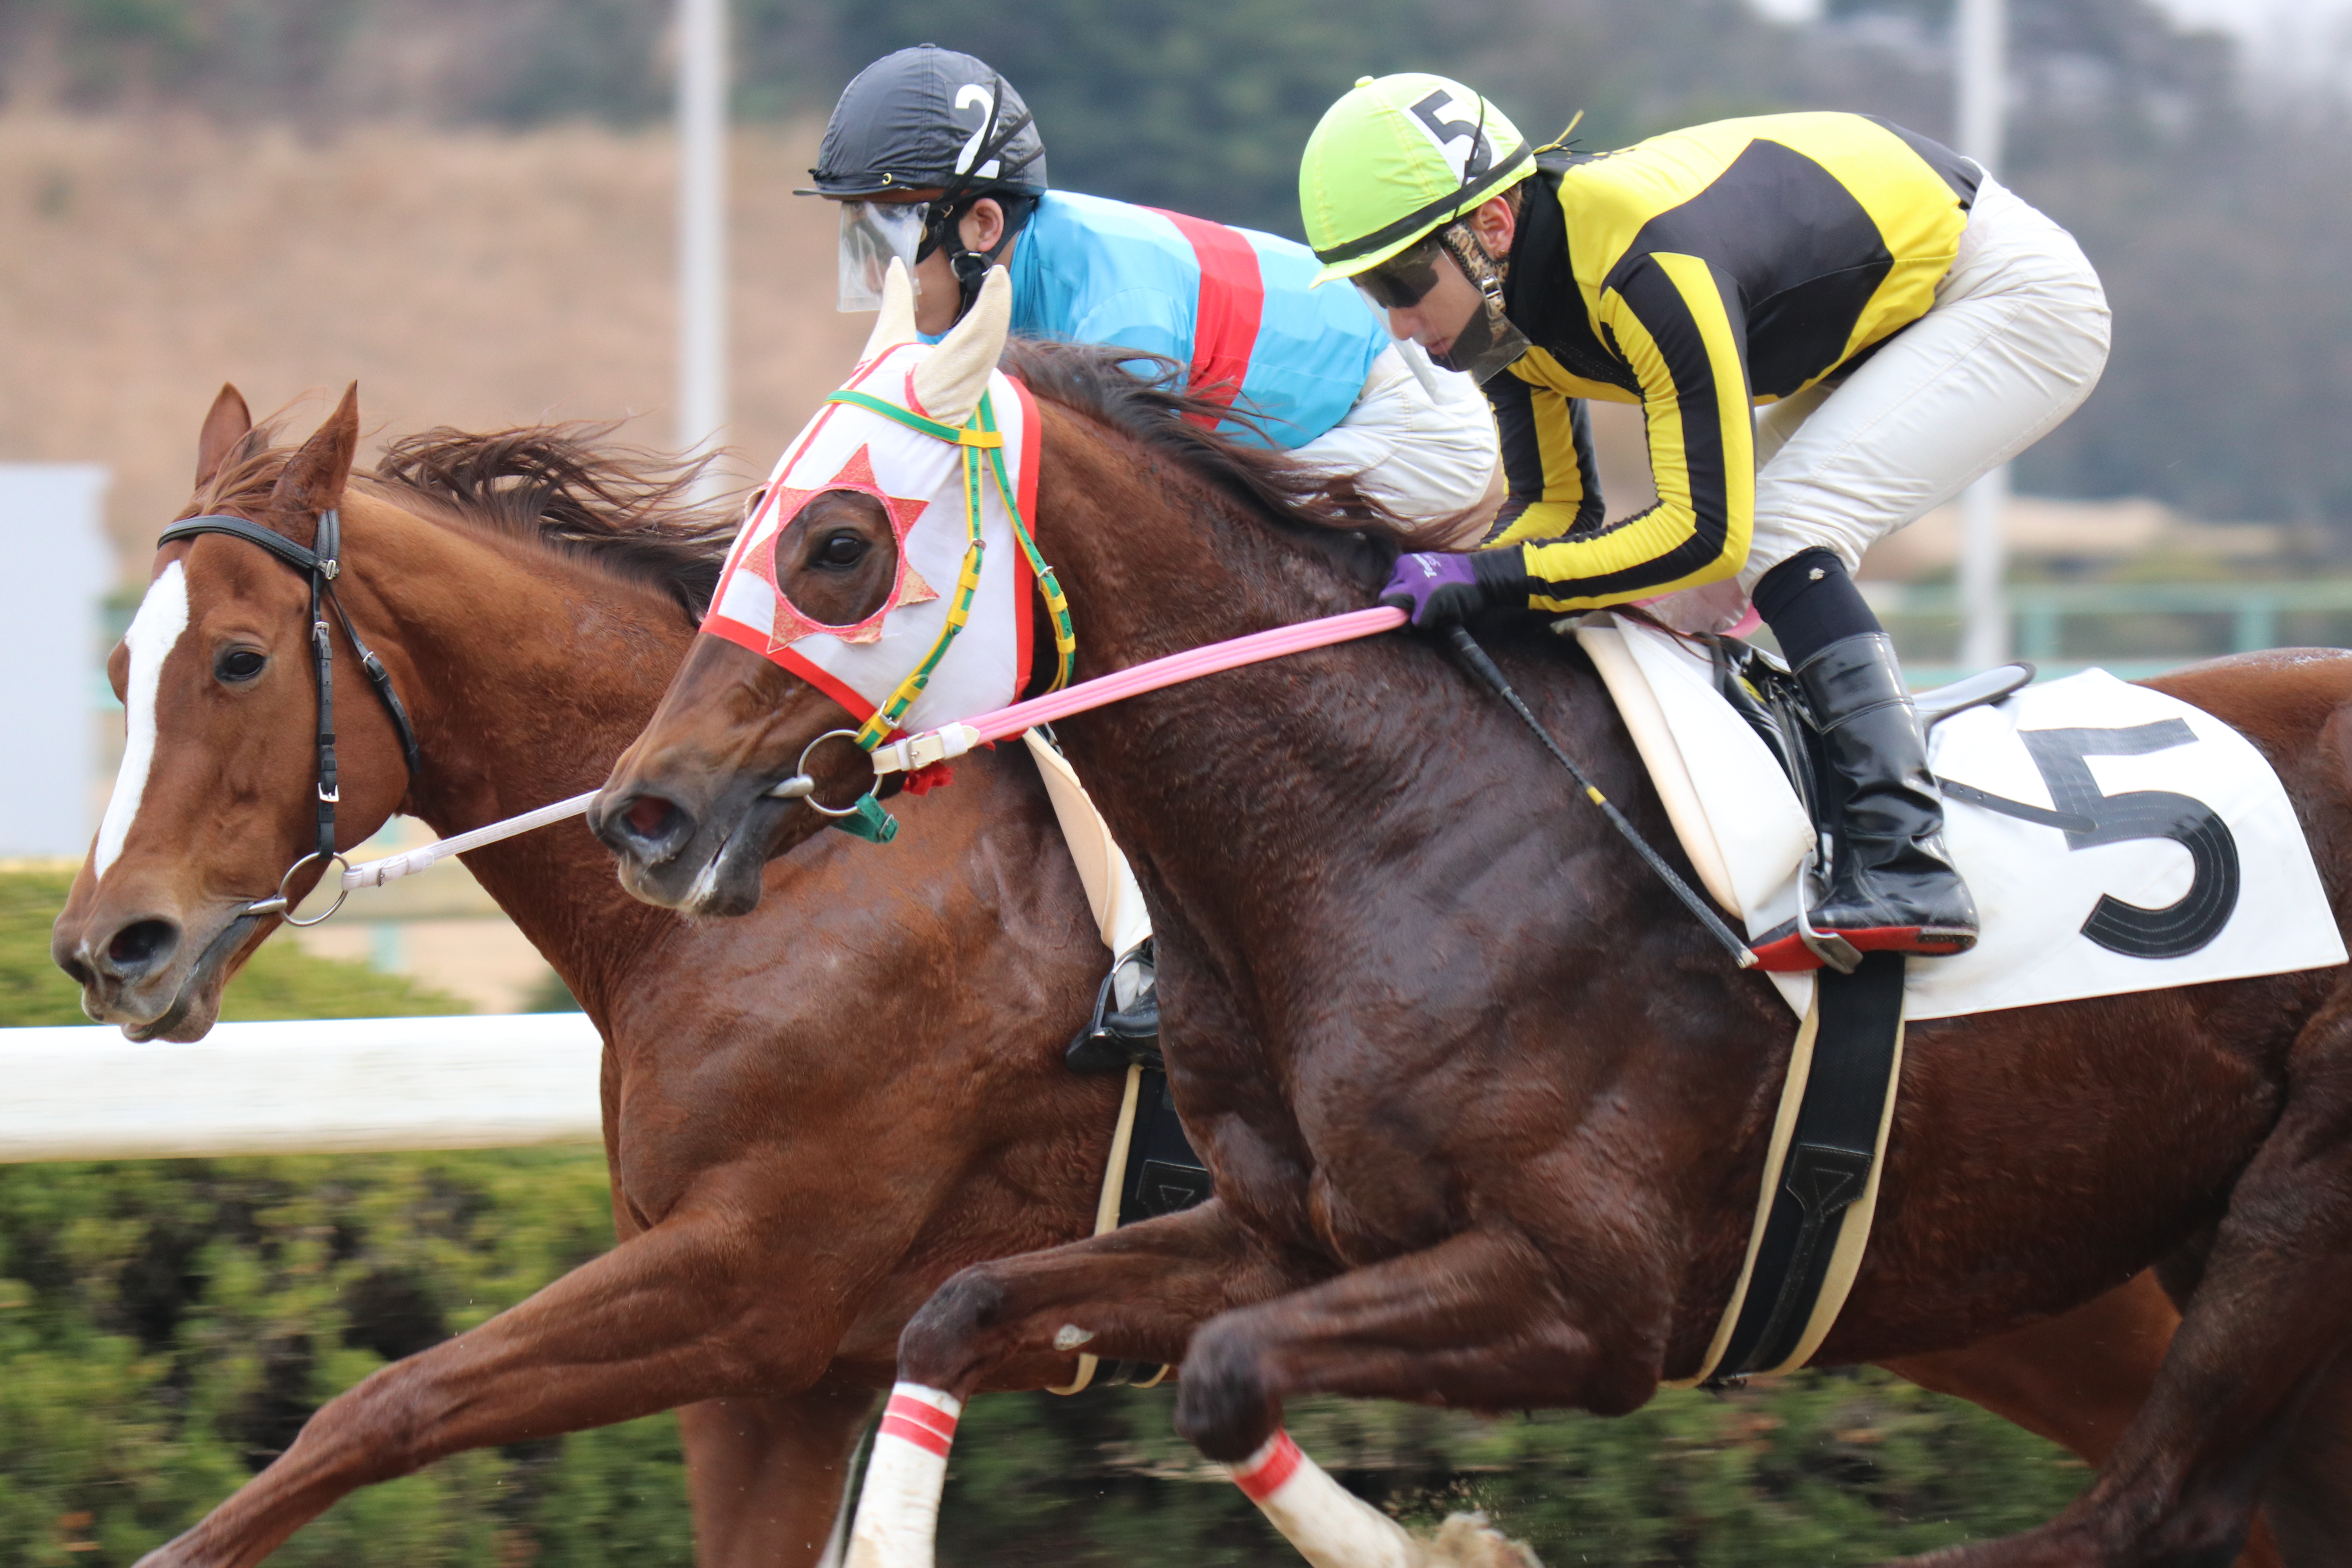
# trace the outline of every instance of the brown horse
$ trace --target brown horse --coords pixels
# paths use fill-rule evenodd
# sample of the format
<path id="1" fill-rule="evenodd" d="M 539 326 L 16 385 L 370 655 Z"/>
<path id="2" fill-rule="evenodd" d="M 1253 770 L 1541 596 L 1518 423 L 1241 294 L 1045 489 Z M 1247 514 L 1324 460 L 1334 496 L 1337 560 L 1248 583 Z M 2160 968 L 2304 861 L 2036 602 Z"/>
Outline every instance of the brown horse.
<path id="1" fill-rule="evenodd" d="M 1110 1138 L 1115 1080 L 1070 1078 L 1058 1064 L 1102 957 L 1034 769 L 1011 756 L 976 756 L 877 864 L 830 833 L 767 870 L 764 911 L 741 922 L 687 923 L 625 898 L 588 836 L 568 823 L 473 854 L 467 862 L 556 966 L 606 1036 L 606 1133 L 621 1246 L 481 1328 L 383 1370 L 320 1409 L 288 1453 L 160 1556 L 173 1563 L 250 1564 L 343 1494 L 460 1450 L 602 1424 L 682 1403 L 701 1561 L 713 1564 L 809 1564 L 833 1526 L 854 1436 L 888 1380 L 904 1319 L 963 1263 L 1086 1235 Z M 341 595 L 415 713 L 424 769 L 408 780 L 388 721 L 340 647 L 345 847 L 401 808 L 451 834 L 586 788 L 642 725 L 687 646 L 730 525 L 680 509 L 661 470 L 552 429 L 404 441 L 374 479 L 342 487 L 358 419 L 347 405 L 299 455 L 272 448 L 227 390 L 203 427 L 194 510 L 229 510 L 307 540 L 322 502 L 340 496 L 346 539 Z M 192 637 L 163 664 L 152 697 L 153 757 L 140 812 L 102 878 L 87 866 L 58 928 L 58 952 L 96 1016 L 145 1037 L 201 1036 L 236 965 L 275 925 L 237 912 L 310 844 L 313 717 L 299 578 L 248 544 L 208 538 L 160 552 L 156 573 L 180 564 Z M 2095 1460 L 2115 1442 L 2153 1379 L 2175 1316 L 2145 1279 L 1999 1346 L 1897 1365 L 1916 1382 L 1969 1397 Z M 1005 1386 L 1068 1380 L 1070 1358 L 1055 1354 Z M 269 661 L 255 680 L 231 683 L 239 649 Z M 119 691 L 131 680 L 127 651 L 110 668 Z"/>
<path id="2" fill-rule="evenodd" d="M 1790 1028 L 1767 982 L 1738 972 L 1595 813 L 1565 790 L 1517 722 L 1429 645 L 1392 636 L 1223 674 L 1068 720 L 1062 738 L 1134 861 L 1156 925 L 1171 1083 L 1218 1190 L 1202 1208 L 959 1276 L 908 1325 L 899 1374 L 951 1405 L 1010 1358 L 1080 1342 L 1106 1355 L 1181 1360 L 1178 1426 L 1210 1458 L 1235 1465 L 1273 1452 L 1284 1398 L 1314 1391 L 1497 1409 L 1545 1405 L 1622 1413 L 1697 1365 L 1741 1265 Z M 2352 972 L 2336 968 L 1916 1025 L 1871 1251 L 1819 1364 L 1948 1352 L 2075 1305 L 2159 1262 L 2187 1309 L 2152 1396 L 2078 1504 L 2044 1531 L 1951 1554 L 1967 1564 L 2215 1564 L 2239 1552 L 2279 1458 L 2300 1443 L 2318 1466 L 2273 1493 L 2304 1511 L 2286 1533 L 2326 1562 L 2342 1552 L 2336 1360 L 2352 1321 Z M 1035 535 L 1070 595 L 1085 675 L 1370 603 L 1393 548 L 1304 521 L 1284 466 L 1183 420 L 1207 411 L 1121 374 L 1100 352 L 1016 346 L 1009 360 L 1045 410 Z M 841 711 L 767 660 L 706 636 L 591 813 L 637 887 L 680 896 L 691 876 L 741 876 L 727 837 L 752 801 Z M 2273 762 L 2299 809 L 2341 921 L 2352 879 L 2352 656 L 2311 653 L 2221 662 L 2161 683 L 2242 730 Z M 1486 640 L 1544 721 L 1658 842 L 1672 838 L 1623 729 L 1591 664 L 1538 624 L 1498 617 Z M 804 840 L 814 821 L 799 811 L 757 839 L 772 854 Z M 893 1563 L 925 1559 L 886 1518 L 874 1547 Z M 863 787 L 852 763 L 836 759 L 826 792 Z M 929 415 L 953 424 L 963 403 L 925 391 Z M 887 575 L 890 534 L 862 524 Z"/>
<path id="3" fill-rule="evenodd" d="M 898 838 L 882 872 L 838 834 L 771 868 L 769 911 L 748 922 L 690 923 L 626 898 L 593 838 L 570 822 L 467 855 L 467 865 L 554 965 L 606 1038 L 603 1091 L 618 1247 L 475 1330 L 380 1371 L 318 1411 L 289 1450 L 154 1561 L 248 1565 L 344 1494 L 470 1447 L 509 1444 L 681 1406 L 702 1563 L 808 1565 L 834 1530 L 851 1453 L 890 1374 L 902 1322 L 957 1268 L 1089 1233 L 1111 1139 L 1119 1081 L 1066 1073 L 1061 1051 L 1087 1011 L 1104 956 L 1033 765 L 1010 756 L 964 770 L 956 799 Z M 359 428 L 350 399 L 299 453 L 271 449 L 228 390 L 204 426 L 194 511 L 233 510 L 307 543 L 323 507 L 341 505 L 344 604 L 413 712 L 424 764 L 414 778 L 338 627 L 341 846 L 353 846 L 398 809 L 451 834 L 591 788 L 642 724 L 687 645 L 733 521 L 685 510 L 670 479 L 555 430 L 420 437 L 397 447 L 378 479 L 344 486 Z M 302 577 L 247 542 L 210 536 L 162 550 L 157 574 L 176 571 L 186 624 L 131 717 L 152 724 L 152 757 L 136 818 L 103 871 L 86 864 L 56 928 L 55 951 L 95 1016 L 140 1037 L 200 1037 L 237 964 L 278 922 L 240 913 L 311 846 L 315 712 Z M 1073 1358 L 1051 1353 L 1005 1373 L 1006 1388 L 1067 1382 Z M 133 675 L 121 648 L 110 666 L 118 692 Z"/>

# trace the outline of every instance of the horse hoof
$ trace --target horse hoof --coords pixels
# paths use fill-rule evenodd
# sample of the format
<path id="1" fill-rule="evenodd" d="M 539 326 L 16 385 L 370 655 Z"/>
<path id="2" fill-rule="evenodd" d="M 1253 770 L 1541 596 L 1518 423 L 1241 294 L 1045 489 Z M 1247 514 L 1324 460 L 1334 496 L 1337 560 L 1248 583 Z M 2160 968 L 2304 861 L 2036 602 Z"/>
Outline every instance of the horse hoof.
<path id="1" fill-rule="evenodd" d="M 1433 1537 L 1423 1544 L 1421 1561 L 1415 1568 L 1543 1568 L 1538 1558 L 1529 1546 L 1509 1539 L 1492 1527 L 1482 1512 L 1451 1514 Z"/>
<path id="2" fill-rule="evenodd" d="M 1268 1394 L 1257 1365 L 1255 1349 L 1244 1335 L 1214 1321 L 1196 1333 L 1180 1373 L 1174 1429 L 1210 1459 L 1227 1464 L 1239 1464 L 1260 1447 L 1279 1422 L 1278 1409 Z"/>

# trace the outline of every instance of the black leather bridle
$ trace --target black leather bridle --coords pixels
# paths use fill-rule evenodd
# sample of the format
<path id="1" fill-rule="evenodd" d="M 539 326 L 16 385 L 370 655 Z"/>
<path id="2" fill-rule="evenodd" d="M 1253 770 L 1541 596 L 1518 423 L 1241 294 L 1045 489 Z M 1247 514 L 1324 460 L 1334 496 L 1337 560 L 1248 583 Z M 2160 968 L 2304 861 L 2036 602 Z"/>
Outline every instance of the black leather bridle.
<path id="1" fill-rule="evenodd" d="M 248 916 L 278 914 L 298 927 L 320 923 L 340 908 L 349 890 L 339 887 L 335 904 L 320 915 L 302 920 L 292 915 L 289 889 L 295 877 L 315 862 L 324 867 L 346 863 L 336 848 L 336 807 L 340 798 L 332 701 L 333 649 L 325 609 L 331 605 L 394 724 L 412 778 L 420 769 L 420 754 L 411 721 L 380 658 L 362 640 L 333 587 L 341 573 L 339 512 L 331 508 L 320 514 L 315 550 L 246 519 L 222 514 L 201 515 L 174 523 L 161 534 L 157 547 L 206 534 L 225 535 L 253 543 L 306 575 L 309 581 L 310 633 L 318 694 L 317 750 L 318 838 L 315 850 L 296 862 L 281 878 L 276 896 L 254 902 L 245 912 Z"/>

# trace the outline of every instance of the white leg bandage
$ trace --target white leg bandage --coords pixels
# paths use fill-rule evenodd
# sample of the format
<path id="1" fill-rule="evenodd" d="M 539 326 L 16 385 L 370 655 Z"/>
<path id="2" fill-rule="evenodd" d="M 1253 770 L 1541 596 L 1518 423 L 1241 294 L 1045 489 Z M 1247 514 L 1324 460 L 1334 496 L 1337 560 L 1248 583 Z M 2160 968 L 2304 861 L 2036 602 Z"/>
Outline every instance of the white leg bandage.
<path id="1" fill-rule="evenodd" d="M 1412 1537 L 1402 1525 L 1347 1491 L 1305 1455 L 1285 1431 L 1280 1430 L 1244 1463 L 1226 1467 L 1235 1482 L 1314 1568 L 1413 1568 L 1423 1558 Z"/>
<path id="2" fill-rule="evenodd" d="M 875 1437 L 850 1542 L 847 1568 L 931 1568 L 948 1456 L 961 1412 L 961 1401 L 939 1390 L 902 1381 L 894 1386 Z"/>

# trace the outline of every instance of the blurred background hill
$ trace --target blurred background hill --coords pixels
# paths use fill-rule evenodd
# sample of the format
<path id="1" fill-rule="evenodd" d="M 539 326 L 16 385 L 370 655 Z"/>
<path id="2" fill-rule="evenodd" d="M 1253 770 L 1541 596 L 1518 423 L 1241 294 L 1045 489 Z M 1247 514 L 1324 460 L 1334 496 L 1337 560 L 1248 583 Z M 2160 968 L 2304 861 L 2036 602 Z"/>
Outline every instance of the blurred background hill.
<path id="1" fill-rule="evenodd" d="M 667 414 L 670 390 L 667 0 L 0 0 L 0 458 L 97 458 L 118 466 L 117 526 L 142 543 L 177 499 L 185 447 L 212 384 L 240 376 L 261 404 L 359 375 L 374 416 L 393 423 L 639 413 Z M 1055 183 L 1293 233 L 1296 154 L 1319 110 L 1358 74 L 1418 65 L 1483 84 L 1533 133 L 1583 114 L 1578 142 L 1601 148 L 1699 118 L 1795 106 L 1866 109 L 1937 136 L 1950 134 L 1949 0 L 1822 0 L 1811 20 L 1776 19 L 1739 0 L 1208 0 L 1150 7 L 1067 0 L 982 8 L 928 0 L 741 0 L 737 8 L 736 441 L 764 463 L 854 346 L 857 326 L 829 310 L 828 215 L 788 195 L 840 84 L 877 54 L 925 38 L 982 52 L 1015 81 L 1041 117 Z M 2234 37 L 2186 26 L 2148 0 L 2016 0 L 2009 182 L 2078 233 L 2105 277 L 2118 315 L 2114 363 L 2089 405 L 2019 464 L 2021 489 L 2055 497 L 2148 496 L 2200 520 L 2285 523 L 2306 553 L 2352 543 L 2352 300 L 2339 259 L 2352 248 L 2344 72 L 2253 70 Z"/>
<path id="2" fill-rule="evenodd" d="M 676 424 L 671 0 L 0 0 L 0 460 L 105 464 L 114 474 L 108 511 L 125 590 L 109 643 L 148 574 L 152 539 L 185 500 L 196 421 L 225 378 L 301 434 L 353 377 L 372 433 L 575 417 L 634 417 L 630 439 L 667 445 Z M 1158 7 L 1056 0 L 980 8 L 929 0 L 735 0 L 731 434 L 738 478 L 764 468 L 841 374 L 868 322 L 832 310 L 832 210 L 793 196 L 840 85 L 871 58 L 925 38 L 983 53 L 1024 90 L 1044 124 L 1055 183 L 1294 233 L 1297 153 L 1320 110 L 1360 73 L 1428 65 L 1482 84 L 1533 134 L 1551 135 L 1580 111 L 1576 141 L 1598 149 L 1706 117 L 1806 105 L 1870 110 L 1933 135 L 1951 135 L 1950 0 L 1194 0 Z M 2352 560 L 2352 185 L 2341 165 L 2352 113 L 2352 42 L 2310 28 L 2291 69 L 2254 35 L 2192 26 L 2154 0 L 2014 0 L 2009 181 L 2083 237 L 2116 306 L 2116 354 L 2090 404 L 2021 461 L 2009 521 L 2014 579 L 2345 579 Z M 533 1004 L 549 979 L 534 952 L 451 870 L 424 905 L 377 898 L 306 939 L 314 952 L 414 974 L 491 1009 Z M 2340 642 L 2352 629 L 2341 593 L 2320 611 L 2218 603 L 2200 614 L 2110 613 L 2067 621 L 2063 652 L 2136 671 L 2273 636 Z M 1895 584 L 1880 605 L 1923 670 L 1953 658 L 1957 519 L 1939 515 L 1874 551 L 1864 574 Z M 1612 405 L 1596 415 L 1612 513 L 1650 500 L 1638 417 Z M 2346 0 L 2164 0 L 2210 16 L 2262 5 L 2352 18 Z"/>

